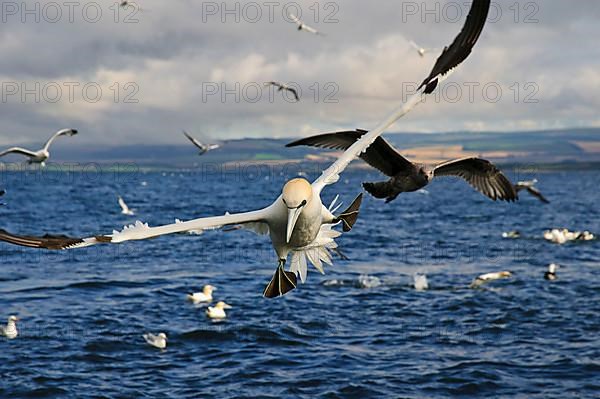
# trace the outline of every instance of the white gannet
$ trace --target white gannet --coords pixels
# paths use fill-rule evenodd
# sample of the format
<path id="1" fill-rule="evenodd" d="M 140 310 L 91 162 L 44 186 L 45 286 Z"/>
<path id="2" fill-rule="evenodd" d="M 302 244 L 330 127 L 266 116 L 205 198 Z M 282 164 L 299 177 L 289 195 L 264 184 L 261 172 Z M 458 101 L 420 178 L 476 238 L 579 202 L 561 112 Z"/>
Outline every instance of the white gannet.
<path id="1" fill-rule="evenodd" d="M 342 234 L 332 228 L 340 223 L 344 232 L 350 231 L 357 219 L 362 198 L 362 194 L 355 199 L 347 210 L 336 216 L 322 204 L 321 194 L 324 188 L 337 182 L 348 165 L 361 154 L 389 127 L 423 101 L 424 94 L 431 94 L 442 80 L 467 58 L 480 35 L 485 24 L 490 6 L 490 0 L 473 0 L 472 6 L 463 28 L 450 46 L 444 49 L 431 71 L 418 88 L 416 93 L 377 126 L 354 143 L 328 168 L 311 184 L 303 178 L 292 179 L 284 185 L 281 194 L 267 207 L 255 211 L 212 217 L 206 217 L 184 222 L 155 227 L 139 221 L 111 234 L 79 238 L 72 238 L 64 235 L 26 236 L 16 235 L 0 229 L 0 241 L 28 247 L 58 250 L 79 248 L 100 244 L 112 244 L 149 239 L 194 230 L 204 230 L 220 226 L 241 225 L 259 234 L 268 234 L 278 259 L 278 263 L 275 273 L 263 292 L 263 296 L 271 298 L 283 295 L 296 288 L 298 275 L 303 283 L 307 275 L 307 261 L 323 274 L 323 263 L 332 264 L 329 250 L 338 247 L 334 240 Z M 290 270 L 285 272 L 284 265 L 291 254 Z"/>
<path id="2" fill-rule="evenodd" d="M 134 210 L 130 209 L 121 196 L 118 196 L 118 202 L 121 208 L 121 212 L 122 214 L 131 216 L 135 215 Z"/>
<path id="3" fill-rule="evenodd" d="M 154 347 L 161 349 L 165 349 L 167 345 L 167 337 L 165 333 L 162 332 L 156 335 L 151 333 L 149 333 L 143 334 L 143 337 L 148 344 Z"/>
<path id="4" fill-rule="evenodd" d="M 520 181 L 513 186 L 518 194 L 521 190 L 526 190 L 530 195 L 534 196 L 544 203 L 550 203 L 541 193 L 535 186 L 538 181 L 535 179 L 531 181 Z"/>
<path id="5" fill-rule="evenodd" d="M 12 315 L 8 317 L 8 321 L 6 326 L 0 326 L 0 335 L 4 336 L 9 339 L 13 339 L 17 337 L 18 336 L 18 332 L 17 328 L 16 323 L 19 319 L 18 320 L 17 316 Z"/>
<path id="6" fill-rule="evenodd" d="M 427 277 L 425 274 L 419 273 L 415 273 L 413 277 L 413 285 L 416 291 L 423 291 L 429 289 Z"/>
<path id="7" fill-rule="evenodd" d="M 557 270 L 560 266 L 556 264 L 552 263 L 548 266 L 548 270 L 545 272 L 544 277 L 547 280 L 556 280 L 557 278 L 556 272 Z"/>
<path id="8" fill-rule="evenodd" d="M 220 148 L 220 144 L 206 144 L 202 143 L 188 134 L 185 130 L 183 133 L 199 150 L 199 154 L 200 156 L 205 154 L 210 151 Z"/>
<path id="9" fill-rule="evenodd" d="M 225 309 L 231 309 L 232 307 L 233 306 L 229 305 L 222 301 L 220 301 L 213 307 L 209 306 L 206 311 L 207 316 L 212 319 L 225 319 L 226 317 Z"/>
<path id="10" fill-rule="evenodd" d="M 288 91 L 292 93 L 293 94 L 296 101 L 300 101 L 300 98 L 296 89 L 284 83 L 275 81 L 269 81 L 271 82 L 267 82 L 263 85 L 268 86 L 274 86 L 278 88 L 277 92 L 285 91 L 283 90 Z"/>
<path id="11" fill-rule="evenodd" d="M 60 136 L 70 136 L 77 135 L 78 131 L 74 129 L 62 129 L 55 133 L 45 144 L 43 148 L 37 151 L 32 151 L 19 147 L 13 147 L 0 152 L 0 157 L 4 156 L 11 153 L 15 153 L 23 155 L 29 158 L 27 163 L 32 164 L 37 163 L 43 166 L 50 156 L 49 149 L 50 146 L 55 139 Z"/>
<path id="12" fill-rule="evenodd" d="M 495 272 L 483 274 L 479 276 L 470 284 L 469 288 L 475 288 L 492 281 L 511 277 L 512 273 L 508 271 L 503 271 L 501 272 Z"/>
<path id="13" fill-rule="evenodd" d="M 321 36 L 325 36 L 326 35 L 322 33 L 317 30 L 306 24 L 301 20 L 294 14 L 289 14 L 289 16 L 298 26 L 298 30 L 301 31 L 303 30 L 310 33 Z"/>
<path id="14" fill-rule="evenodd" d="M 205 285 L 203 288 L 202 292 L 198 292 L 189 294 L 187 296 L 188 300 L 192 301 L 195 305 L 196 304 L 204 302 L 211 302 L 213 298 L 212 296 L 213 290 L 214 292 L 217 288 L 211 285 Z"/>

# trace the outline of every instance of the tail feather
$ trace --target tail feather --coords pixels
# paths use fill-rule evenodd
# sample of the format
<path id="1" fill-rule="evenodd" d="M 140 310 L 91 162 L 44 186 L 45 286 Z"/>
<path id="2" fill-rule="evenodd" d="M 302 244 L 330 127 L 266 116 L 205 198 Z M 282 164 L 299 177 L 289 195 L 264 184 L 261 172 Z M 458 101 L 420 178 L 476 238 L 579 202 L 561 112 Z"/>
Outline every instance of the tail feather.
<path id="1" fill-rule="evenodd" d="M 380 199 L 387 199 L 387 202 L 389 202 L 397 197 L 397 194 L 394 189 L 393 185 L 389 180 L 384 182 L 379 182 L 373 183 L 367 182 L 363 183 L 363 186 L 366 191 L 374 197 Z"/>
<path id="2" fill-rule="evenodd" d="M 343 221 L 343 231 L 346 232 L 350 231 L 355 223 L 358 217 L 360 208 L 362 201 L 362 192 L 356 198 L 349 207 L 336 218 L 336 222 Z"/>

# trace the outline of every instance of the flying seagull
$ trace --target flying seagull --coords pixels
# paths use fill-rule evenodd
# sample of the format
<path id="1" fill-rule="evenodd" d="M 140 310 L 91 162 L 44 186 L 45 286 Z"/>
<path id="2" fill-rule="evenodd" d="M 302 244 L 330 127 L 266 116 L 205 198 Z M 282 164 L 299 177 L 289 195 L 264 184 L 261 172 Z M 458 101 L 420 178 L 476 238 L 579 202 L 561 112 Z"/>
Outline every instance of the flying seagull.
<path id="1" fill-rule="evenodd" d="M 298 30 L 301 31 L 303 30 L 310 33 L 321 36 L 325 36 L 325 35 L 314 28 L 306 24 L 295 15 L 293 14 L 289 14 L 289 16 L 298 26 Z"/>
<path id="2" fill-rule="evenodd" d="M 199 141 L 191 136 L 185 131 L 183 131 L 183 133 L 199 150 L 199 154 L 200 156 L 205 154 L 210 151 L 220 148 L 220 144 L 204 144 Z"/>
<path id="3" fill-rule="evenodd" d="M 455 176 L 463 178 L 478 191 L 494 200 L 514 201 L 518 198 L 512 183 L 491 163 L 484 159 L 469 157 L 444 162 L 434 166 L 413 163 L 406 159 L 383 138 L 379 136 L 375 141 L 360 157 L 370 165 L 391 178 L 387 181 L 374 183 L 362 183 L 365 190 L 375 197 L 381 199 L 385 198 L 387 202 L 393 201 L 400 193 L 417 191 L 425 187 L 436 177 Z M 310 137 L 296 141 L 287 145 L 287 147 L 305 145 L 331 149 L 346 149 L 368 132 L 361 130 L 329 133 Z"/>
<path id="4" fill-rule="evenodd" d="M 468 55 L 475 41 L 455 40 L 449 49 L 445 50 L 434 67 L 439 72 L 426 79 L 414 95 L 394 111 L 380 124 L 353 144 L 311 184 L 304 178 L 295 178 L 285 184 L 281 193 L 272 204 L 262 209 L 243 213 L 203 218 L 157 227 L 151 227 L 139 221 L 109 235 L 100 235 L 83 238 L 47 235 L 40 237 L 15 235 L 0 229 L 0 240 L 27 247 L 50 249 L 71 249 L 100 244 L 111 244 L 148 239 L 193 230 L 203 230 L 222 226 L 241 225 L 260 234 L 268 234 L 279 260 L 277 269 L 262 295 L 270 298 L 281 296 L 296 288 L 298 275 L 304 283 L 307 273 L 307 260 L 323 273 L 323 263 L 332 264 L 329 249 L 338 247 L 334 240 L 342 234 L 332 228 L 340 223 L 344 232 L 350 231 L 357 219 L 362 197 L 358 196 L 347 210 L 337 215 L 323 205 L 321 195 L 324 188 L 337 182 L 347 166 L 362 153 L 389 127 L 423 101 L 423 94 L 436 85 L 457 65 Z M 491 0 L 474 0 L 465 26 L 459 37 L 472 32 L 479 32 L 485 23 Z M 291 253 L 291 265 L 289 271 L 284 270 L 287 259 Z M 440 59 L 448 68 L 440 68 Z"/>
<path id="5" fill-rule="evenodd" d="M 541 193 L 535 186 L 537 179 L 530 181 L 521 181 L 514 185 L 515 191 L 518 193 L 523 190 L 525 190 L 533 196 L 537 198 L 542 202 L 547 204 L 550 203 Z"/>
<path id="6" fill-rule="evenodd" d="M 291 92 L 296 100 L 296 101 L 300 101 L 300 98 L 296 89 L 284 83 L 279 82 L 275 81 L 272 81 L 265 83 L 265 86 L 274 86 L 278 88 L 277 92 L 280 92 L 284 90 L 287 91 Z"/>
<path id="7" fill-rule="evenodd" d="M 118 202 L 121 208 L 121 212 L 122 214 L 131 216 L 135 215 L 134 211 L 131 209 L 130 209 L 121 196 L 118 196 Z"/>
<path id="8" fill-rule="evenodd" d="M 30 164 L 38 163 L 45 167 L 45 163 L 50 156 L 49 149 L 50 146 L 57 137 L 64 136 L 71 136 L 75 135 L 79 132 L 74 129 L 62 129 L 55 133 L 46 143 L 43 148 L 37 151 L 32 151 L 19 147 L 13 147 L 6 150 L 0 152 L 0 157 L 4 156 L 10 153 L 15 153 L 23 155 L 29 158 L 27 162 Z"/>

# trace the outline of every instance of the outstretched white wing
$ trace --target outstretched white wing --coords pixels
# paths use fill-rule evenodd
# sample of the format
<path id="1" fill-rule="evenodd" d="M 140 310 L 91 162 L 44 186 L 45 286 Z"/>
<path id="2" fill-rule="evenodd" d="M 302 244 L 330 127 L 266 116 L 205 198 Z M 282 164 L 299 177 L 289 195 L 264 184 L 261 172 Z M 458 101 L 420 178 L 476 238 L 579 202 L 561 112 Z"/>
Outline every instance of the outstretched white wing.
<path id="1" fill-rule="evenodd" d="M 313 184 L 313 189 L 320 193 L 323 188 L 327 185 L 333 184 L 339 180 L 339 176 L 351 162 L 367 149 L 385 130 L 391 126 L 400 118 L 409 112 L 413 108 L 422 101 L 422 95 L 425 88 L 421 87 L 416 94 L 410 97 L 406 103 L 396 110 L 383 122 L 379 126 L 365 134 L 342 154 L 339 159 L 328 168 L 321 175 Z"/>
<path id="2" fill-rule="evenodd" d="M 300 26 L 304 25 L 303 24 L 303 22 L 294 14 L 290 13 L 289 16 L 294 22 Z"/>
<path id="3" fill-rule="evenodd" d="M 0 157 L 4 156 L 10 153 L 16 153 L 31 157 L 36 157 L 36 153 L 33 152 L 29 150 L 19 147 L 13 147 L 8 149 L 1 152 L 0 153 Z"/>
<path id="4" fill-rule="evenodd" d="M 78 248 L 107 243 L 118 243 L 148 239 L 166 235 L 190 231 L 198 231 L 230 225 L 243 225 L 247 223 L 266 223 L 270 213 L 270 207 L 261 210 L 237 214 L 227 214 L 222 216 L 202 218 L 156 227 L 150 227 L 147 223 L 137 222 L 133 225 L 125 226 L 122 231 L 114 231 L 109 235 L 103 235 L 85 238 L 75 238 L 64 236 L 57 236 L 47 235 L 38 237 L 34 236 L 21 236 L 10 233 L 4 230 L 0 230 L 0 240 L 17 245 L 35 248 L 58 250 Z"/>
<path id="5" fill-rule="evenodd" d="M 48 151 L 50 146 L 56 138 L 67 135 L 72 136 L 78 134 L 77 130 L 73 129 L 63 129 L 58 131 L 52 136 L 51 136 L 45 144 L 43 148 L 43 150 Z"/>

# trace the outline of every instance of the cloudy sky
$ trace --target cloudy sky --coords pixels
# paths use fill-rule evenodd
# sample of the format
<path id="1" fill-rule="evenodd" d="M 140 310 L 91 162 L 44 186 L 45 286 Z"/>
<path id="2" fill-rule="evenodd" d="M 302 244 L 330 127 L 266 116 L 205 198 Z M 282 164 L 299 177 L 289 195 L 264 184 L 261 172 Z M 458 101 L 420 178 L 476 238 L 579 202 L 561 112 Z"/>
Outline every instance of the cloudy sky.
<path id="1" fill-rule="evenodd" d="M 427 75 L 439 49 L 422 58 L 408 45 L 411 39 L 424 47 L 439 48 L 450 43 L 461 27 L 469 7 L 467 0 L 430 0 L 410 1 L 386 0 L 301 1 L 217 2 L 194 0 L 138 0 L 141 11 L 119 9 L 112 0 L 60 2 L 4 1 L 1 6 L 0 41 L 1 122 L 0 145 L 42 141 L 62 126 L 80 129 L 79 143 L 171 143 L 182 140 L 181 129 L 221 139 L 248 137 L 293 137 L 338 128 L 370 128 L 387 115 Z M 503 0 L 493 3 L 488 25 L 473 53 L 435 97 L 399 122 L 391 131 L 432 132 L 466 130 L 506 131 L 600 125 L 600 26 L 600 2 L 596 0 L 561 1 L 553 0 Z M 302 89 L 302 100 L 297 104 L 263 86 L 270 79 L 295 83 Z M 302 20 L 327 34 L 323 38 L 296 30 L 287 13 L 301 14 Z"/>

